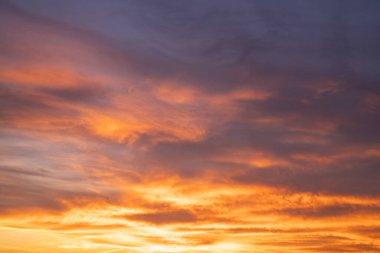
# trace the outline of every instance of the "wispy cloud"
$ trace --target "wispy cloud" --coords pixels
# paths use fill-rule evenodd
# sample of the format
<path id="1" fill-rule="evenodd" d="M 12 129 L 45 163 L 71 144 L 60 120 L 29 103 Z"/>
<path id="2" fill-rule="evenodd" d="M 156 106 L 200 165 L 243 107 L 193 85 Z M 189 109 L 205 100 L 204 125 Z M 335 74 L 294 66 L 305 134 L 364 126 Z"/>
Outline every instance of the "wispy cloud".
<path id="1" fill-rule="evenodd" d="M 0 2 L 0 251 L 9 252 L 160 252 L 379 252 L 380 174 L 379 118 L 380 98 L 378 64 L 378 14 L 380 6 L 377 1 L 286 1 L 185 1 L 85 1 L 10 0 Z"/>

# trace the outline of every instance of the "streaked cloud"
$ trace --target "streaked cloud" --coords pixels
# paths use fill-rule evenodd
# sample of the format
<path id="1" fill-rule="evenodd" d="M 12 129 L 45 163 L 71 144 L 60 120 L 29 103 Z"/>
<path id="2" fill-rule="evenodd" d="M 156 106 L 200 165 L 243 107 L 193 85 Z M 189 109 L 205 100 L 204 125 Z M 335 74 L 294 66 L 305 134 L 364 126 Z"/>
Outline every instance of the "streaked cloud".
<path id="1" fill-rule="evenodd" d="M 379 252 L 380 178 L 379 114 L 380 98 L 378 64 L 379 55 L 378 14 L 380 6 L 377 1 L 237 1 L 233 4 L 229 1 L 102 1 L 72 0 L 51 2 L 46 0 L 9 0 L 0 2 L 0 252 L 8 252 L 156 252 L 208 253 L 226 252 Z"/>

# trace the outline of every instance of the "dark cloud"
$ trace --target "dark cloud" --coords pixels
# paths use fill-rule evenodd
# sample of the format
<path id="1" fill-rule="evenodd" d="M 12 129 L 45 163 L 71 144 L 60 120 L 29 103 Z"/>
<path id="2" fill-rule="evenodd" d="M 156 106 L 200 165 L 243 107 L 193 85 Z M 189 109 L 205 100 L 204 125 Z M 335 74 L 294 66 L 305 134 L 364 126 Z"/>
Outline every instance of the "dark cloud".
<path id="1" fill-rule="evenodd" d="M 235 177 L 238 183 L 246 183 L 270 185 L 274 187 L 284 187 L 294 191 L 311 192 L 317 194 L 321 193 L 351 195 L 378 196 L 380 192 L 377 186 L 379 182 L 380 171 L 378 167 L 378 159 L 359 159 L 357 160 L 346 161 L 331 166 L 327 166 L 323 168 L 314 168 L 306 164 L 303 169 L 279 168 L 253 169 L 245 173 Z"/>
<path id="2" fill-rule="evenodd" d="M 356 233 L 365 235 L 376 239 L 379 238 L 380 238 L 380 227 L 374 226 L 361 226 L 357 227 L 351 228 L 348 230 Z"/>
<path id="3" fill-rule="evenodd" d="M 319 218 L 340 217 L 350 215 L 358 215 L 378 214 L 380 211 L 380 206 L 372 205 L 365 205 L 343 204 L 336 204 L 334 205 L 320 206 L 316 207 L 296 208 L 282 209 L 284 210 L 279 211 L 280 213 L 292 216 L 299 216 L 308 219 L 308 218 L 312 219 Z"/>
<path id="4" fill-rule="evenodd" d="M 107 91 L 94 85 L 89 86 L 76 87 L 60 88 L 51 88 L 41 89 L 41 92 L 43 92 L 53 96 L 57 98 L 57 99 L 61 99 L 69 103 L 83 104 L 96 107 L 97 106 L 102 107 L 107 106 L 107 101 L 109 101 L 109 98 L 107 98 Z"/>
<path id="5" fill-rule="evenodd" d="M 160 212 L 148 213 L 134 214 L 125 216 L 125 218 L 129 219 L 130 220 L 141 221 L 158 225 L 161 225 L 177 223 L 188 223 L 195 222 L 198 220 L 196 216 L 191 212 L 186 210 L 175 210 L 173 211 L 168 211 Z"/>
<path id="6" fill-rule="evenodd" d="M 40 210 L 61 211 L 65 209 L 65 205 L 63 204 L 62 200 L 71 198 L 77 196 L 83 196 L 87 194 L 76 192 L 78 193 L 57 189 L 53 190 L 51 186 L 39 184 L 37 178 L 48 180 L 52 179 L 49 175 L 40 170 L 26 170 L 19 168 L 13 168 L 7 167 L 5 168 L 1 168 L 0 173 L 2 179 L 0 187 L 1 197 L 0 213 L 10 213 L 19 210 Z"/>
<path id="7" fill-rule="evenodd" d="M 361 66 L 370 66 L 377 61 L 379 53 L 375 46 L 380 40 L 377 31 L 379 4 L 375 1 L 366 1 L 359 5 L 353 1 L 308 2 L 292 1 L 285 4 L 271 1 L 239 1 L 238 5 L 227 1 L 187 1 L 179 3 L 168 1 L 116 1 L 106 4 L 101 1 L 93 1 L 90 9 L 85 1 L 67 1 L 50 5 L 44 0 L 36 1 L 31 4 L 27 1 L 19 1 L 12 2 L 35 14 L 74 26 L 100 35 L 108 40 L 112 39 L 123 50 L 139 56 L 142 63 L 139 68 L 148 74 L 163 78 L 178 77 L 211 92 L 226 89 L 232 89 L 242 84 L 282 87 L 289 84 L 310 85 L 310 80 L 349 80 L 354 76 L 362 80 L 372 80 L 378 76 L 374 68 Z M 140 12 L 145 15 L 135 15 Z"/>

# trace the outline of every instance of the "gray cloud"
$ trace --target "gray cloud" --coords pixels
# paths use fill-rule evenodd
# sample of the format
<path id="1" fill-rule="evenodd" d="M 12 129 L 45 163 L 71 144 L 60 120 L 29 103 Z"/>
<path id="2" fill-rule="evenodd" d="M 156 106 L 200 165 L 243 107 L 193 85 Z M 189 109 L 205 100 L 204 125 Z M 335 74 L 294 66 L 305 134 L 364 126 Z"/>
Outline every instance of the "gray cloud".
<path id="1" fill-rule="evenodd" d="M 173 211 L 169 211 L 150 213 L 145 213 L 129 215 L 125 216 L 125 218 L 132 220 L 141 221 L 155 224 L 159 225 L 162 224 L 183 223 L 195 222 L 197 221 L 197 217 L 192 213 L 188 211 L 184 210 L 175 210 Z"/>
<path id="2" fill-rule="evenodd" d="M 354 160 L 344 161 L 339 164 L 328 166 L 321 168 L 314 168 L 305 164 L 303 169 L 281 168 L 253 169 L 245 173 L 235 177 L 238 182 L 269 185 L 276 187 L 284 187 L 290 190 L 317 193 L 326 193 L 333 194 L 378 196 L 380 193 L 378 188 L 379 178 L 378 159 L 358 159 Z"/>

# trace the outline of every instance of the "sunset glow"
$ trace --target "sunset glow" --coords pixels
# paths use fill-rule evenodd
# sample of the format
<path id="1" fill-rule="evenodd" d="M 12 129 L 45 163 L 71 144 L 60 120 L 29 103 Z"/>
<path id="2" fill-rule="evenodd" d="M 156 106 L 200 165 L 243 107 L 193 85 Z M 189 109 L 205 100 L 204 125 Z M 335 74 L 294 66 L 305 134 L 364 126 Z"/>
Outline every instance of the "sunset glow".
<path id="1" fill-rule="evenodd" d="M 56 0 L 0 0 L 0 253 L 265 253 L 380 252 L 380 70 L 379 44 L 380 1 L 370 0 L 325 1 L 209 0 L 202 1 L 148 0 Z"/>

